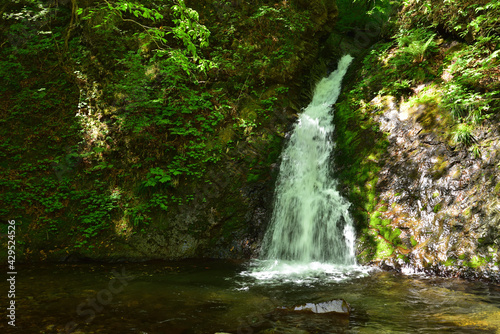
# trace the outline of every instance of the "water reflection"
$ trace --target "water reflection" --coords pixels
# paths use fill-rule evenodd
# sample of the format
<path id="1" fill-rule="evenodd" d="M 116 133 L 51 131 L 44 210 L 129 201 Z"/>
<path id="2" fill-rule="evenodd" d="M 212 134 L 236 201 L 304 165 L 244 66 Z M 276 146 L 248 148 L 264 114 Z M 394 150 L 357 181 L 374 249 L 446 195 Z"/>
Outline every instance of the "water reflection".
<path id="1" fill-rule="evenodd" d="M 47 265 L 19 268 L 16 296 L 16 328 L 11 328 L 6 321 L 0 322 L 0 333 L 63 333 L 66 325 L 72 321 L 78 324 L 74 333 L 258 333 L 262 334 L 273 333 L 500 333 L 500 289 L 498 285 L 460 280 L 402 276 L 378 271 L 352 276 L 342 281 L 328 279 L 328 273 L 308 281 L 275 280 L 273 284 L 258 283 L 259 279 L 248 274 L 248 265 L 219 261 L 184 261 L 184 262 L 111 265 L 92 264 L 78 265 Z M 90 314 L 79 315 L 77 309 L 82 302 L 86 303 L 81 312 L 92 308 L 87 299 L 97 297 L 101 291 L 108 289 L 115 272 L 122 273 L 123 267 L 127 274 L 134 277 L 121 291 L 112 294 L 111 300 L 101 298 L 100 311 L 87 323 Z M 337 317 L 326 314 L 313 314 L 283 311 L 308 303 L 319 303 L 342 298 L 351 305 L 350 317 Z M 1 295 L 0 302 L 6 306 L 7 296 Z M 101 292 L 101 297 L 109 296 Z"/>

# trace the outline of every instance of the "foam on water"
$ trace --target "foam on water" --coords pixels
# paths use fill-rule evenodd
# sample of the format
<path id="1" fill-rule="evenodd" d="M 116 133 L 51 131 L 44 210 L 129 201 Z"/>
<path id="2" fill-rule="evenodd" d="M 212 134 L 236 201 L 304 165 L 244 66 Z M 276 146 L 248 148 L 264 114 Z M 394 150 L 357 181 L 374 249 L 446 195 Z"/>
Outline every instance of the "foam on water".
<path id="1" fill-rule="evenodd" d="M 374 268 L 360 266 L 358 265 L 342 265 L 331 263 L 324 263 L 315 261 L 306 263 L 300 263 L 296 261 L 278 260 L 254 260 L 251 264 L 249 269 L 241 273 L 242 276 L 252 278 L 256 284 L 280 284 L 284 283 L 307 284 L 318 284 L 337 282 L 367 276 Z"/>

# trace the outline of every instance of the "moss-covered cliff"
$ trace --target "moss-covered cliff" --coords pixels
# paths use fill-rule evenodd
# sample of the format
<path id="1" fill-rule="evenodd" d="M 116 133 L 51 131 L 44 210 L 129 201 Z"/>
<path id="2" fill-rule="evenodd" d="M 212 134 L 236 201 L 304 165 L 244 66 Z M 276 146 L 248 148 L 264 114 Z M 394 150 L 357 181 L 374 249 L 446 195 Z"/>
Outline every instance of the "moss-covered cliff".
<path id="1" fill-rule="evenodd" d="M 339 160 L 343 167 L 341 172 L 359 227 L 359 257 L 362 262 L 386 265 L 392 268 L 432 272 L 447 275 L 498 277 L 500 237 L 500 135 L 498 127 L 499 117 L 499 23 L 497 19 L 500 7 L 496 1 L 462 2 L 406 1 L 398 9 L 397 13 L 382 32 L 382 39 L 360 57 L 357 72 L 337 109 Z"/>

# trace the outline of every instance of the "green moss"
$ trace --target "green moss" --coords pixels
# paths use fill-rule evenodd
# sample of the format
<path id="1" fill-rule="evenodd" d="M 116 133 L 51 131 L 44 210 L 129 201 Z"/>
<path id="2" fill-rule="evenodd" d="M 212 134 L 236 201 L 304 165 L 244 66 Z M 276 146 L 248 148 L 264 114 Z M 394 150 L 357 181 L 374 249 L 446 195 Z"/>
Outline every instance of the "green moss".
<path id="1" fill-rule="evenodd" d="M 452 266 L 456 264 L 456 259 L 452 258 L 448 258 L 443 264 L 443 265 L 448 266 Z"/>
<path id="2" fill-rule="evenodd" d="M 406 263 L 410 263 L 410 261 L 408 257 L 409 256 L 407 256 L 403 254 L 399 254 L 398 253 L 397 258 L 402 260 Z"/>
<path id="3" fill-rule="evenodd" d="M 439 203 L 435 205 L 433 209 L 433 212 L 436 213 L 440 211 L 442 206 L 441 203 Z"/>
<path id="4" fill-rule="evenodd" d="M 471 210 L 470 208 L 466 208 L 463 212 L 462 214 L 464 215 L 462 216 L 469 217 L 471 216 Z"/>
<path id="5" fill-rule="evenodd" d="M 372 218 L 374 219 L 370 219 L 370 225 L 374 227 L 378 226 L 383 222 L 378 218 Z"/>
<path id="6" fill-rule="evenodd" d="M 378 216 L 373 214 L 370 217 L 370 225 L 374 227 L 381 225 L 382 221 L 379 217 L 380 215 L 380 213 L 378 212 L 374 212 L 379 215 Z"/>
<path id="7" fill-rule="evenodd" d="M 432 104 L 439 103 L 441 98 L 440 89 L 439 85 L 433 84 L 427 86 L 418 94 L 409 98 L 408 101 L 408 105 L 411 107 L 417 107 L 423 104 Z"/>
<path id="8" fill-rule="evenodd" d="M 370 212 L 374 209 L 376 201 L 376 196 L 374 192 L 373 192 L 366 193 L 362 193 L 363 197 L 365 197 L 365 202 L 364 207 L 366 211 Z"/>
<path id="9" fill-rule="evenodd" d="M 386 226 L 390 224 L 391 224 L 392 220 L 390 219 L 385 219 L 383 220 L 382 220 L 381 224 L 382 226 Z"/>
<path id="10" fill-rule="evenodd" d="M 495 187 L 494 190 L 495 193 L 500 194 L 500 182 L 498 182 Z"/>
<path id="11" fill-rule="evenodd" d="M 489 261 L 485 258 L 480 257 L 476 255 L 472 257 L 472 258 L 470 261 L 465 263 L 466 266 L 476 269 L 482 266 L 488 262 Z"/>
<path id="12" fill-rule="evenodd" d="M 386 241 L 382 239 L 378 239 L 377 242 L 375 257 L 377 259 L 382 259 L 390 257 L 394 252 L 394 248 L 391 244 Z"/>
<path id="13" fill-rule="evenodd" d="M 444 158 L 440 156 L 437 161 L 434 165 L 432 169 L 432 177 L 435 179 L 437 179 L 443 176 L 448 169 L 449 165 L 449 163 L 448 161 L 443 159 Z M 439 192 L 437 195 L 439 196 Z"/>
<path id="14" fill-rule="evenodd" d="M 394 229 L 389 226 L 385 226 L 380 228 L 380 234 L 388 241 L 395 245 L 397 244 L 401 244 L 399 237 L 401 233 L 401 230 L 397 228 Z"/>
<path id="15" fill-rule="evenodd" d="M 414 248 L 418 243 L 416 239 L 415 239 L 413 235 L 410 237 L 411 246 L 412 245 Z"/>

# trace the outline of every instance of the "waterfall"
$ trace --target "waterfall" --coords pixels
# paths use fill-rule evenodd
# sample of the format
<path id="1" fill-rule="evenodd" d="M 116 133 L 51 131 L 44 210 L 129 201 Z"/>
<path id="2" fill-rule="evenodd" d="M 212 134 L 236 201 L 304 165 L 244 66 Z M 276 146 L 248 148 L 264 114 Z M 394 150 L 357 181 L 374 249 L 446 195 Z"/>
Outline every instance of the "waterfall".
<path id="1" fill-rule="evenodd" d="M 263 241 L 261 259 L 293 262 L 301 264 L 316 262 L 340 265 L 356 265 L 354 250 L 355 234 L 352 220 L 348 211 L 350 204 L 337 190 L 337 182 L 332 176 L 332 152 L 335 147 L 332 137 L 334 129 L 333 120 L 333 106 L 339 95 L 341 88 L 341 82 L 353 58 L 347 54 L 339 62 L 337 70 L 321 80 L 315 88 L 312 101 L 300 115 L 282 155 L 282 160 L 276 186 L 273 216 Z"/>

